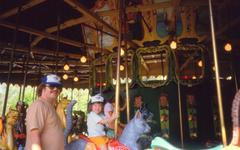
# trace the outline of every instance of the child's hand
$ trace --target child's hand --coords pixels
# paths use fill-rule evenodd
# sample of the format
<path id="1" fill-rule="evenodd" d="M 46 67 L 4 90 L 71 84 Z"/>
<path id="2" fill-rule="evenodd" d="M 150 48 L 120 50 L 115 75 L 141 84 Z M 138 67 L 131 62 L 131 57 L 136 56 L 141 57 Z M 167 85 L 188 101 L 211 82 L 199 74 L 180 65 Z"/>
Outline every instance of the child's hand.
<path id="1" fill-rule="evenodd" d="M 117 119 L 119 117 L 116 113 L 115 110 L 112 115 L 112 119 Z"/>

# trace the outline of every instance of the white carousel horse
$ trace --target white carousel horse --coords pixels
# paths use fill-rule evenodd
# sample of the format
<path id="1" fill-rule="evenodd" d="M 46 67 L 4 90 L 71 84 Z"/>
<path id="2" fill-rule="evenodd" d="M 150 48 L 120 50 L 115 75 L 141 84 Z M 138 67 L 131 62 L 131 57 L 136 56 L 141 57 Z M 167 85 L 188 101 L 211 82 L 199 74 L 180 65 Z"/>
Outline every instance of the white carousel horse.
<path id="1" fill-rule="evenodd" d="M 145 109 L 141 109 L 143 110 L 138 111 L 133 119 L 128 123 L 124 129 L 122 134 L 120 137 L 120 141 L 123 145 L 127 146 L 130 150 L 140 150 L 140 146 L 137 142 L 138 138 L 143 134 L 150 131 L 150 128 L 145 119 L 146 118 L 150 115 Z M 72 106 L 77 102 L 73 100 L 67 107 L 67 126 L 64 132 L 65 141 L 64 143 L 65 147 L 64 145 L 65 150 L 93 150 L 97 148 L 91 143 L 81 139 L 73 141 L 74 142 L 68 143 L 67 138 L 71 130 L 72 126 Z"/>
<path id="2" fill-rule="evenodd" d="M 154 145 L 152 141 L 152 144 L 151 144 L 153 148 L 155 147 L 164 149 L 165 150 L 185 150 L 180 148 L 179 148 L 171 144 L 163 138 L 161 137 L 156 137 L 152 140 L 154 141 L 155 139 Z M 217 146 L 212 148 L 204 149 L 200 149 L 203 150 L 221 150 L 223 147 L 223 145 L 219 145 Z"/>
<path id="3" fill-rule="evenodd" d="M 239 115 L 240 107 L 240 89 L 236 94 L 233 101 L 232 106 L 232 114 L 233 130 L 233 135 L 232 140 L 230 144 L 230 145 L 227 146 L 223 149 L 226 150 L 240 150 L 240 119 L 239 117 L 240 113 Z"/>

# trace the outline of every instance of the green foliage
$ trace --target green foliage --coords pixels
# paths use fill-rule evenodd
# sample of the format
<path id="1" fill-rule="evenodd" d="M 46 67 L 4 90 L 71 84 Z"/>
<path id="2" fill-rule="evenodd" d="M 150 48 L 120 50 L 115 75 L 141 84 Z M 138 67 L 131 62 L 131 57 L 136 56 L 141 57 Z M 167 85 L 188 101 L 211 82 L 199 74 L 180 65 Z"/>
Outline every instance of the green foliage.
<path id="1" fill-rule="evenodd" d="M 74 106 L 74 110 L 80 110 L 86 113 L 87 111 L 87 105 L 89 97 L 89 90 L 87 89 L 73 89 L 73 92 L 71 88 L 67 89 L 63 88 L 63 89 L 60 95 L 60 99 L 62 97 L 67 97 L 67 99 L 73 100 L 71 99 L 77 100 L 77 104 Z M 21 98 L 20 93 L 20 86 L 18 85 L 13 85 L 11 84 L 9 88 L 9 92 L 7 102 L 7 107 L 6 112 L 7 112 L 9 107 L 15 107 L 18 100 L 20 100 L 19 95 Z M 36 99 L 36 87 L 27 86 L 25 89 L 25 92 L 23 100 L 25 102 L 29 105 Z M 2 112 L 4 101 L 5 96 L 6 88 L 7 87 L 5 83 L 1 84 L 0 85 L 0 112 Z M 21 94 L 23 91 L 22 89 L 22 91 Z"/>

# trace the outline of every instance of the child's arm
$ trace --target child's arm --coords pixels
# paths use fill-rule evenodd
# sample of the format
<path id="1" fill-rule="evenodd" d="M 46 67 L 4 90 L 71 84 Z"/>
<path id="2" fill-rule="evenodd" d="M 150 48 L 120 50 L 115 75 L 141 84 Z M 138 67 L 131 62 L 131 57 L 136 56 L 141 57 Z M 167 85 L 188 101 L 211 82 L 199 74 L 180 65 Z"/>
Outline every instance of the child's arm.
<path id="1" fill-rule="evenodd" d="M 116 119 L 118 118 L 118 117 L 115 112 L 114 112 L 110 118 L 105 118 L 98 122 L 98 123 L 103 124 L 107 124 L 112 122 Z"/>

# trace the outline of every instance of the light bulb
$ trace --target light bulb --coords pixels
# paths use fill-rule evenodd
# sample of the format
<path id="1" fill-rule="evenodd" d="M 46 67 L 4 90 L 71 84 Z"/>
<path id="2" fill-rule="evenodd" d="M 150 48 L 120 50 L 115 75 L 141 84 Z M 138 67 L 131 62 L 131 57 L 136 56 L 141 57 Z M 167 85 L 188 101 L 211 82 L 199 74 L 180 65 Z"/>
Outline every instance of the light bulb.
<path id="1" fill-rule="evenodd" d="M 122 65 L 120 65 L 120 71 L 123 71 L 124 70 L 124 66 Z"/>
<path id="2" fill-rule="evenodd" d="M 213 72 L 214 71 L 216 70 L 214 65 L 212 68 Z"/>
<path id="3" fill-rule="evenodd" d="M 230 43 L 226 43 L 224 47 L 225 51 L 229 52 L 232 51 L 232 45 Z"/>
<path id="4" fill-rule="evenodd" d="M 62 76 L 64 80 L 67 80 L 68 79 L 68 75 L 66 74 L 65 74 Z"/>
<path id="5" fill-rule="evenodd" d="M 67 71 L 70 69 L 70 66 L 67 64 L 65 64 L 63 68 L 66 72 Z"/>
<path id="6" fill-rule="evenodd" d="M 177 42 L 176 41 L 172 41 L 170 44 L 170 48 L 172 49 L 176 49 L 177 47 Z"/>
<path id="7" fill-rule="evenodd" d="M 198 60 L 198 66 L 201 67 L 203 66 L 202 61 L 201 59 L 199 62 Z"/>
<path id="8" fill-rule="evenodd" d="M 123 49 L 124 48 L 119 49 L 121 50 L 120 53 L 121 56 L 124 56 L 125 52 Z"/>
<path id="9" fill-rule="evenodd" d="M 87 59 L 85 56 L 82 56 L 80 59 L 81 63 L 86 63 Z"/>
<path id="10" fill-rule="evenodd" d="M 193 80 L 197 79 L 195 75 L 193 75 L 192 78 Z"/>
<path id="11" fill-rule="evenodd" d="M 74 77 L 73 79 L 76 83 L 79 79 L 78 77 Z"/>

